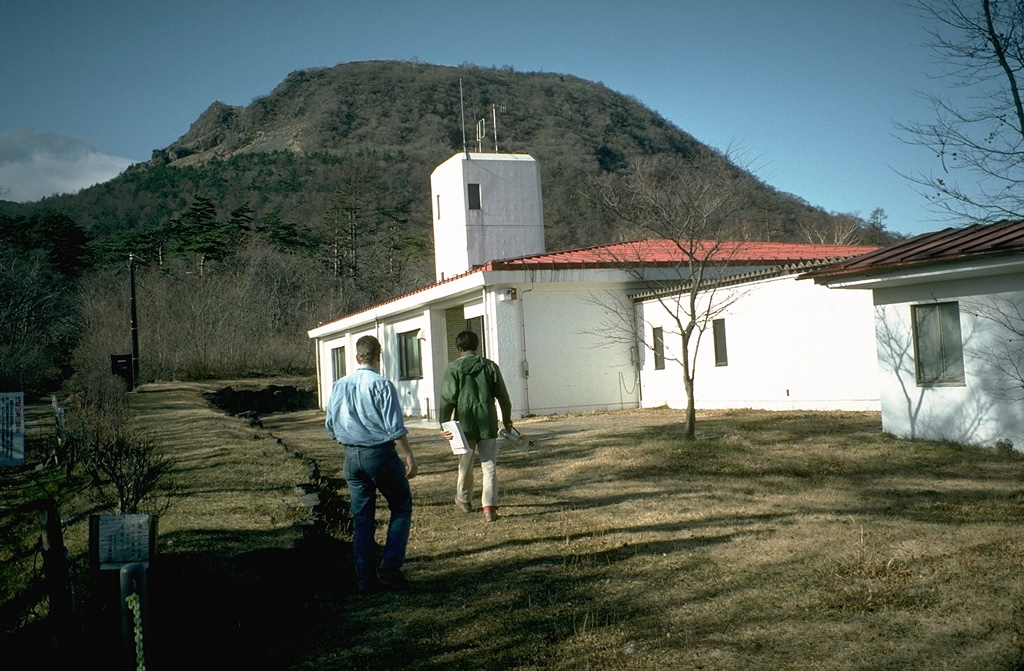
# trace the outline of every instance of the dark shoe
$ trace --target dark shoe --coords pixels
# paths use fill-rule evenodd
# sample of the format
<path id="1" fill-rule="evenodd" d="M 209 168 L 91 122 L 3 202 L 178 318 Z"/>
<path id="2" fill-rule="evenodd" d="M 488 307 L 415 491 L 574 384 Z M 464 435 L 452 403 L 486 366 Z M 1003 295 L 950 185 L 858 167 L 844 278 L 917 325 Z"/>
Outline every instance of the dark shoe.
<path id="1" fill-rule="evenodd" d="M 483 512 L 485 520 L 488 522 L 494 522 L 498 517 L 498 513 L 496 508 L 492 507 L 485 507 Z"/>
<path id="2" fill-rule="evenodd" d="M 371 582 L 361 583 L 357 586 L 357 592 L 362 595 L 369 595 L 376 594 L 384 590 L 380 582 L 376 581 Z"/>
<path id="3" fill-rule="evenodd" d="M 467 513 L 471 513 L 472 509 L 471 505 L 467 502 L 457 501 L 456 502 L 456 506 L 460 508 L 463 512 Z"/>
<path id="4" fill-rule="evenodd" d="M 378 580 L 383 589 L 390 591 L 406 591 L 410 586 L 400 570 L 392 569 L 381 569 L 378 573 Z"/>

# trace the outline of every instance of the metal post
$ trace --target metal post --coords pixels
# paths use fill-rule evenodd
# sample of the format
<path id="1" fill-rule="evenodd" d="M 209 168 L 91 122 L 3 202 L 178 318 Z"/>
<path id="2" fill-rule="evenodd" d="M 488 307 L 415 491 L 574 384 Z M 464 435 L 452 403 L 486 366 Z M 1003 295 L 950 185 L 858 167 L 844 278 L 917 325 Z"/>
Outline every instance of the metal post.
<path id="1" fill-rule="evenodd" d="M 129 254 L 130 302 L 130 323 L 132 354 L 132 369 L 133 389 L 139 385 L 139 356 L 138 333 L 136 307 L 134 254 Z"/>
<path id="2" fill-rule="evenodd" d="M 120 570 L 120 601 L 121 605 L 123 669 L 137 671 L 146 668 L 146 656 L 148 629 L 148 594 L 145 565 L 137 562 L 124 565 Z"/>

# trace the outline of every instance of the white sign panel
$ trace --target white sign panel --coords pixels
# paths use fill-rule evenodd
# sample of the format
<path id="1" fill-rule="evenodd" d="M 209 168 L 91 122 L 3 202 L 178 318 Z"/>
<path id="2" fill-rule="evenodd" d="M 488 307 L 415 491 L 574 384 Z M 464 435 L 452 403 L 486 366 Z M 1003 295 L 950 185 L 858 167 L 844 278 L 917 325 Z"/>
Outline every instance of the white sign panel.
<path id="1" fill-rule="evenodd" d="M 0 467 L 19 466 L 25 464 L 25 428 L 24 395 L 22 391 L 12 393 L 0 393 Z"/>
<path id="2" fill-rule="evenodd" d="M 102 515 L 94 516 L 96 520 L 94 539 L 100 570 L 119 570 L 124 564 L 140 562 L 148 567 L 154 541 L 154 520 L 150 514 L 122 514 L 120 515 Z"/>

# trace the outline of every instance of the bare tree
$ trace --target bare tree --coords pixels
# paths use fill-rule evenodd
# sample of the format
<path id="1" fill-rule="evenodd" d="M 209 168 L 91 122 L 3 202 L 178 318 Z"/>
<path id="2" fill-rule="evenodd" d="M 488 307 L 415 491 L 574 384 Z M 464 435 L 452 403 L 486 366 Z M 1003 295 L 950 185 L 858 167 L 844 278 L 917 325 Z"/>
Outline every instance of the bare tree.
<path id="1" fill-rule="evenodd" d="M 42 251 L 23 252 L 0 245 L 0 387 L 36 391 L 45 387 L 49 381 L 58 376 L 63 351 L 74 343 L 78 333 L 78 317 L 72 297 L 74 284 L 54 270 Z"/>
<path id="2" fill-rule="evenodd" d="M 131 431 L 120 432 L 109 442 L 90 453 L 91 465 L 108 478 L 115 491 L 120 514 L 131 514 L 140 512 L 140 505 L 154 493 L 157 486 L 170 469 L 170 460 L 159 451 L 153 440 L 145 434 Z"/>
<path id="3" fill-rule="evenodd" d="M 623 236 L 642 240 L 618 249 L 628 250 L 615 259 L 649 290 L 672 323 L 680 342 L 679 351 L 637 337 L 649 349 L 658 348 L 659 354 L 680 365 L 687 399 L 687 439 L 694 440 L 696 423 L 695 398 L 696 361 L 702 337 L 717 317 L 740 296 L 736 291 L 723 286 L 721 267 L 727 264 L 736 245 L 723 239 L 732 224 L 732 216 L 743 206 L 747 194 L 728 155 L 709 152 L 685 162 L 668 158 L 658 160 L 642 159 L 633 164 L 621 188 L 606 187 L 603 192 L 605 205 L 622 227 Z M 644 263 L 655 244 L 675 260 L 654 269 Z M 632 310 L 621 305 L 609 306 L 610 312 L 633 320 Z M 626 323 L 619 331 L 632 337 L 636 327 Z"/>
<path id="4" fill-rule="evenodd" d="M 806 242 L 814 244 L 834 244 L 838 245 L 859 244 L 862 237 L 862 220 L 856 214 L 838 214 L 829 219 L 824 226 L 819 222 L 812 220 L 801 220 L 798 224 L 801 235 Z"/>
<path id="5" fill-rule="evenodd" d="M 393 261 L 389 256 L 388 242 L 392 236 L 393 222 L 399 216 L 391 203 L 381 167 L 371 159 L 359 157 L 345 160 L 337 169 L 334 191 L 323 217 L 323 222 L 317 232 L 320 243 L 327 253 L 331 270 L 337 276 L 356 278 L 371 272 L 387 270 Z"/>
<path id="6" fill-rule="evenodd" d="M 67 386 L 66 430 L 78 456 L 90 471 L 101 492 L 105 481 L 113 485 L 119 513 L 137 513 L 143 501 L 153 493 L 158 483 L 169 472 L 170 460 L 159 451 L 151 439 L 131 426 L 132 413 L 123 381 L 107 373 L 89 373 L 75 378 Z"/>
<path id="7" fill-rule="evenodd" d="M 1024 218 L 1024 118 L 1024 105 L 1021 98 L 1019 75 L 1024 67 L 1024 4 L 1018 1 L 978 0 L 906 0 L 906 4 L 930 21 L 931 45 L 946 66 L 943 77 L 965 94 L 957 100 L 937 94 L 921 94 L 934 110 L 936 121 L 929 123 L 908 123 L 899 126 L 907 141 L 935 152 L 942 169 L 939 173 L 906 175 L 939 210 L 959 220 L 985 222 Z"/>

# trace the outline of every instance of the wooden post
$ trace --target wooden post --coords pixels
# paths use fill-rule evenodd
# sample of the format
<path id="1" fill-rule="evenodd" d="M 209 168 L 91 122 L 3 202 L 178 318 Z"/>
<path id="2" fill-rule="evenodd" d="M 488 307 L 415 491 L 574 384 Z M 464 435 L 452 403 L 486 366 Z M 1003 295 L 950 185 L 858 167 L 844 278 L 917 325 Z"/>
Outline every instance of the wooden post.
<path id="1" fill-rule="evenodd" d="M 74 655 L 78 642 L 76 634 L 76 609 L 72 576 L 72 562 L 63 541 L 61 522 L 56 501 L 48 498 L 42 504 L 39 515 L 42 530 L 41 535 L 44 573 L 46 586 L 50 604 L 50 620 L 58 650 L 61 656 L 66 658 Z"/>

